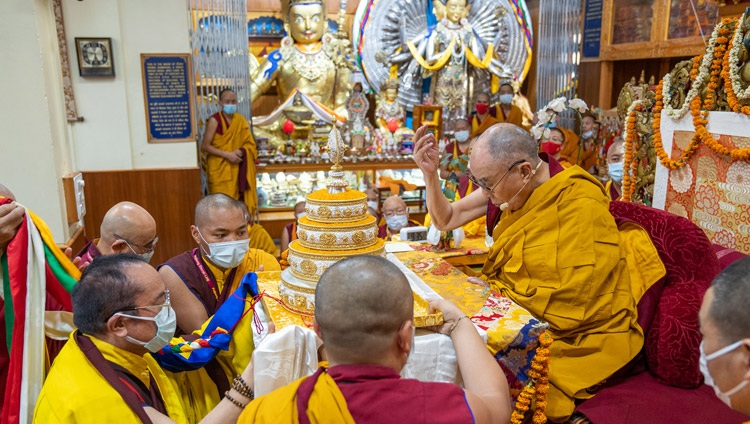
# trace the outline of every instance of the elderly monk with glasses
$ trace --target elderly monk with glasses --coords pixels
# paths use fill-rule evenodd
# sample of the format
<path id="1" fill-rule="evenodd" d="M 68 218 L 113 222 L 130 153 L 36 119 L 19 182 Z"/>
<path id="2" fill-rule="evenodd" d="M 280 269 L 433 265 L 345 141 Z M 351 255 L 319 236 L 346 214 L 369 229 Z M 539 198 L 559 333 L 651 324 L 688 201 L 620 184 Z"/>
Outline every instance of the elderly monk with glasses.
<path id="1" fill-rule="evenodd" d="M 480 278 L 470 278 L 474 282 L 487 285 L 526 309 L 537 318 L 549 323 L 554 342 L 551 347 L 550 376 L 547 415 L 551 422 L 564 422 L 574 411 L 576 400 L 593 397 L 592 389 L 622 368 L 640 351 L 644 341 L 643 330 L 638 326 L 636 305 L 644 291 L 662 277 L 666 271 L 644 229 L 636 228 L 620 231 L 608 209 L 609 201 L 602 185 L 578 165 L 565 169 L 553 158 L 540 152 L 537 143 L 523 128 L 505 123 L 494 125 L 476 140 L 470 155 L 469 166 L 472 180 L 480 189 L 454 203 L 449 203 L 441 193 L 438 176 L 439 154 L 435 138 L 422 127 L 416 133 L 414 159 L 424 174 L 427 191 L 427 207 L 437 228 L 444 231 L 454 229 L 486 213 L 488 234 L 492 234 L 492 244 Z M 628 264 L 634 267 L 636 254 L 642 259 L 637 263 L 638 275 L 631 275 Z"/>

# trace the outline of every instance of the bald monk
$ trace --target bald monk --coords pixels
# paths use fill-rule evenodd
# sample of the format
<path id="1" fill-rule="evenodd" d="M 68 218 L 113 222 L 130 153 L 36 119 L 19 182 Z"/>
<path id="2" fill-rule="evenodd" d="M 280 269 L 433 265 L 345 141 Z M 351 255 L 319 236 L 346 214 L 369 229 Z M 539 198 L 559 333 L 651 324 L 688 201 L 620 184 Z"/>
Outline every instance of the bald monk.
<path id="1" fill-rule="evenodd" d="M 206 128 L 200 149 L 203 153 L 203 161 L 206 172 L 209 194 L 224 193 L 245 203 L 252 217 L 257 210 L 256 175 L 255 162 L 257 158 L 257 151 L 255 141 L 247 121 L 241 114 L 237 113 L 237 97 L 234 91 L 230 89 L 223 89 L 219 95 L 219 102 L 222 109 L 207 119 Z"/>
<path id="2" fill-rule="evenodd" d="M 154 250 L 158 240 L 155 221 L 151 214 L 138 204 L 127 201 L 116 204 L 108 210 L 103 219 L 100 228 L 100 237 L 87 243 L 77 255 L 74 261 L 81 269 L 86 266 L 96 257 L 102 255 L 129 253 L 136 254 L 148 262 L 154 254 Z"/>
<path id="3" fill-rule="evenodd" d="M 507 423 L 511 417 L 508 386 L 501 369 L 485 347 L 470 319 L 448 300 L 433 301 L 430 307 L 442 311 L 445 323 L 439 330 L 450 337 L 455 349 L 465 389 L 450 383 L 423 382 L 411 379 L 402 379 L 399 374 L 414 347 L 413 296 L 406 278 L 396 266 L 383 258 L 371 256 L 355 256 L 338 262 L 326 270 L 318 282 L 315 298 L 316 310 L 312 328 L 323 340 L 329 361 L 327 369 L 321 368 L 311 376 L 296 381 L 250 403 L 239 418 L 238 423 L 300 422 L 327 423 Z"/>
<path id="4" fill-rule="evenodd" d="M 402 198 L 396 195 L 391 195 L 383 202 L 382 209 L 381 208 L 385 223 L 379 226 L 379 230 L 378 237 L 384 239 L 390 240 L 395 235 L 400 234 L 401 228 L 420 226 L 420 224 L 409 219 L 409 210 L 406 204 Z"/>
<path id="5" fill-rule="evenodd" d="M 247 210 L 242 203 L 224 194 L 214 194 L 205 197 L 198 202 L 195 209 L 195 221 L 191 228 L 191 234 L 198 247 L 177 255 L 158 267 L 159 272 L 171 294 L 172 305 L 177 315 L 178 335 L 189 333 L 200 328 L 209 317 L 213 315 L 230 294 L 236 290 L 243 276 L 248 272 L 281 270 L 275 257 L 261 250 L 249 248 Z"/>
<path id="6" fill-rule="evenodd" d="M 485 214 L 494 239 L 479 280 L 526 309 L 537 318 L 549 323 L 553 339 L 550 357 L 550 386 L 547 411 L 548 418 L 554 422 L 564 422 L 573 412 L 576 399 L 585 399 L 594 395 L 587 390 L 607 379 L 630 361 L 643 347 L 643 332 L 636 322 L 636 305 L 642 294 L 666 272 L 644 229 L 629 227 L 618 228 L 608 209 L 609 201 L 601 184 L 592 176 L 577 166 L 564 169 L 545 153 L 538 154 L 538 145 L 526 130 L 510 124 L 497 124 L 476 141 L 470 155 L 471 171 L 481 189 L 454 203 L 449 203 L 442 194 L 437 179 L 437 141 L 422 128 L 416 132 L 415 161 L 425 176 L 428 209 L 438 229 L 449 230 Z M 631 251 L 633 245 L 640 251 Z"/>

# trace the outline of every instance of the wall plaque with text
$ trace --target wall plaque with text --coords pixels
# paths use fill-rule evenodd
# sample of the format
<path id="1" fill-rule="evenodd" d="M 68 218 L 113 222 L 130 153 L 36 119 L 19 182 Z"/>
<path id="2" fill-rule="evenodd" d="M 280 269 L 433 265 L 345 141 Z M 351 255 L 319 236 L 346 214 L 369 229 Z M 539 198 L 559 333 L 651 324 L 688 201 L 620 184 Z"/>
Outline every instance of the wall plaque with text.
<path id="1" fill-rule="evenodd" d="M 594 58 L 599 57 L 600 51 L 600 46 L 602 19 L 602 0 L 586 0 L 584 19 L 584 29 L 582 51 L 582 56 L 586 58 Z"/>
<path id="2" fill-rule="evenodd" d="M 196 141 L 196 125 L 193 99 L 194 88 L 193 77 L 189 53 L 183 54 L 141 54 L 142 74 L 148 138 L 148 142 L 173 142 Z"/>

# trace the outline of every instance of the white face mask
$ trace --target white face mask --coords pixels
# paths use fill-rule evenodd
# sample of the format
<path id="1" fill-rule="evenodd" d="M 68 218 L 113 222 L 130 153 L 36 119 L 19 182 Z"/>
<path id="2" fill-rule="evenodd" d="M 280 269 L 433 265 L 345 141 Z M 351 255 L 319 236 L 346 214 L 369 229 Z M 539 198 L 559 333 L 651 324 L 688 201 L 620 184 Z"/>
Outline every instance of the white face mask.
<path id="1" fill-rule="evenodd" d="M 225 269 L 234 268 L 241 264 L 249 249 L 249 239 L 245 239 L 226 242 L 212 243 L 208 243 L 198 229 L 199 235 L 203 241 L 207 243 L 209 248 L 209 252 L 203 252 L 209 260 L 218 266 Z"/>
<path id="2" fill-rule="evenodd" d="M 737 393 L 749 384 L 748 380 L 744 380 L 731 389 L 723 393 L 716 384 L 712 377 L 708 368 L 708 362 L 733 351 L 743 345 L 743 341 L 738 341 L 719 350 L 709 355 L 705 355 L 703 348 L 703 341 L 700 345 L 700 355 L 699 364 L 700 370 L 704 377 L 705 384 L 712 386 L 717 397 L 724 403 L 731 408 L 731 396 Z"/>
<path id="3" fill-rule="evenodd" d="M 499 96 L 500 103 L 505 104 L 511 104 L 513 99 L 513 94 L 503 94 Z"/>
<path id="4" fill-rule="evenodd" d="M 456 131 L 454 134 L 455 139 L 459 142 L 465 142 L 469 137 L 469 131 L 467 130 L 459 130 L 461 131 Z"/>
<path id="5" fill-rule="evenodd" d="M 593 138 L 595 134 L 593 130 L 589 130 L 582 133 L 582 137 L 585 139 L 589 139 Z"/>
<path id="6" fill-rule="evenodd" d="M 174 310 L 169 305 L 165 305 L 155 317 L 145 317 L 125 314 L 121 312 L 116 313 L 115 315 L 145 321 L 153 321 L 157 328 L 156 333 L 150 341 L 144 342 L 133 338 L 129 336 L 125 336 L 126 340 L 134 344 L 142 346 L 151 352 L 156 353 L 169 343 L 174 335 L 176 330 L 176 315 Z"/>
<path id="7" fill-rule="evenodd" d="M 138 256 L 148 263 L 149 263 L 154 254 L 155 249 L 150 251 L 138 254 L 126 240 L 122 239 L 133 253 L 134 254 Z"/>
<path id="8" fill-rule="evenodd" d="M 400 231 L 400 229 L 406 227 L 408 223 L 408 219 L 406 215 L 394 215 L 392 216 L 386 217 L 386 223 L 388 227 L 393 231 Z"/>
<path id="9" fill-rule="evenodd" d="M 373 200 L 369 201 L 367 201 L 367 206 L 377 211 L 378 207 L 378 202 Z"/>
<path id="10" fill-rule="evenodd" d="M 306 216 L 307 214 L 306 212 L 302 212 L 297 215 L 297 219 L 301 219 L 301 218 Z"/>

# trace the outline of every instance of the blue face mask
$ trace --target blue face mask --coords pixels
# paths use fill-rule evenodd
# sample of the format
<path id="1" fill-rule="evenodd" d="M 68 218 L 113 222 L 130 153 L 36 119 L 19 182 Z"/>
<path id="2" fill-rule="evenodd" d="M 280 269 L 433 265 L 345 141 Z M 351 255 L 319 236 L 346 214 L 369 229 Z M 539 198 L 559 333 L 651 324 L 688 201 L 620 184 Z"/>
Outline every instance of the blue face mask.
<path id="1" fill-rule="evenodd" d="M 624 162 L 618 162 L 614 163 L 608 163 L 608 173 L 611 179 L 616 182 L 620 183 L 622 182 L 624 166 Z"/>
<path id="2" fill-rule="evenodd" d="M 499 96 L 500 103 L 505 104 L 511 104 L 513 99 L 513 94 L 503 94 Z"/>
<path id="3" fill-rule="evenodd" d="M 557 126 L 555 120 L 552 120 L 544 125 L 544 127 L 549 128 L 556 128 Z"/>
<path id="4" fill-rule="evenodd" d="M 229 115 L 233 115 L 237 110 L 237 105 L 235 104 L 226 104 L 224 105 L 223 106 L 223 110 L 225 114 Z"/>

